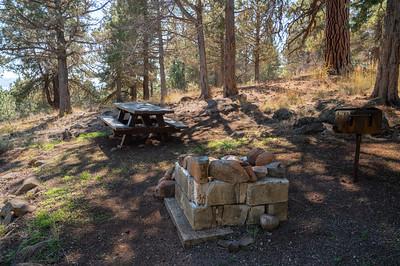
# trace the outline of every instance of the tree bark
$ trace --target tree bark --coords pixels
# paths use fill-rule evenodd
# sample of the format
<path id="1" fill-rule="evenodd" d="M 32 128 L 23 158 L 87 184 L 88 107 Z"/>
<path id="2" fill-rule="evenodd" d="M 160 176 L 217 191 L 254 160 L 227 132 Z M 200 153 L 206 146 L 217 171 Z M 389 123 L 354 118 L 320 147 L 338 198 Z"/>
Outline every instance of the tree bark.
<path id="1" fill-rule="evenodd" d="M 328 73 L 332 75 L 340 75 L 345 74 L 351 71 L 350 44 L 349 13 L 350 0 L 326 0 L 326 17 L 325 40 L 325 65 L 328 69 Z"/>
<path id="2" fill-rule="evenodd" d="M 48 73 L 47 73 L 43 75 L 43 79 L 44 83 L 43 88 L 47 103 L 52 107 L 54 108 L 54 103 L 51 97 L 50 91 L 49 86 L 50 88 L 50 78 Z"/>
<path id="3" fill-rule="evenodd" d="M 52 79 L 53 95 L 53 105 L 55 109 L 59 109 L 59 105 L 60 101 L 58 85 L 58 74 L 54 74 Z"/>
<path id="4" fill-rule="evenodd" d="M 71 113 L 72 111 L 70 100 L 70 95 L 68 85 L 68 72 L 67 59 L 66 42 L 64 33 L 65 29 L 64 24 L 64 20 L 61 13 L 62 12 L 61 8 L 61 4 L 60 0 L 56 0 L 55 2 L 57 9 L 57 26 L 56 30 L 57 46 L 57 53 L 58 73 L 58 77 L 59 103 L 59 116 L 62 117 L 66 114 Z"/>
<path id="5" fill-rule="evenodd" d="M 204 32 L 203 21 L 203 8 L 201 0 L 197 0 L 196 11 L 196 21 L 195 25 L 197 34 L 198 47 L 199 55 L 200 73 L 200 77 L 199 84 L 200 82 L 201 93 L 200 98 L 205 99 L 209 99 L 210 95 L 208 83 L 207 65 L 206 58 L 206 52 Z"/>
<path id="6" fill-rule="evenodd" d="M 400 103 L 398 92 L 398 88 L 400 57 L 400 0 L 388 0 L 384 24 L 384 30 L 381 42 L 381 45 L 379 61 L 374 89 L 372 95 L 373 98 L 379 98 L 387 105 L 394 105 L 398 106 Z"/>
<path id="7" fill-rule="evenodd" d="M 225 38 L 224 61 L 224 97 L 229 97 L 234 96 L 238 94 L 238 90 L 236 86 L 235 73 L 235 58 L 236 54 L 235 45 L 235 36 L 234 13 L 234 0 L 227 0 L 225 8 Z"/>
<path id="8" fill-rule="evenodd" d="M 145 30 L 143 38 L 143 99 L 145 100 L 149 100 L 149 70 L 150 66 L 149 61 L 149 35 L 148 31 Z M 144 11 L 144 20 L 146 24 L 148 23 L 147 4 L 147 0 L 145 0 L 144 3 L 145 5 L 143 9 Z"/>
<path id="9" fill-rule="evenodd" d="M 255 44 L 253 53 L 254 59 L 254 79 L 256 83 L 259 83 L 260 79 L 260 41 L 261 21 L 261 15 L 259 11 L 258 6 L 256 6 L 256 11 L 255 9 L 256 15 L 255 35 Z"/>
<path id="10" fill-rule="evenodd" d="M 116 81 L 115 80 L 116 84 L 116 101 L 118 102 L 122 102 L 122 95 L 121 97 L 122 85 L 120 72 L 121 71 L 117 70 Z"/>
<path id="11" fill-rule="evenodd" d="M 157 0 L 158 7 L 157 11 L 158 21 L 158 50 L 159 54 L 160 80 L 160 84 L 161 104 L 165 104 L 165 99 L 167 95 L 166 77 L 165 73 L 164 56 L 164 45 L 162 31 L 162 19 L 161 0 Z"/>
<path id="12" fill-rule="evenodd" d="M 137 101 L 137 85 L 135 81 L 131 86 L 130 89 L 130 96 L 132 101 Z"/>
<path id="13" fill-rule="evenodd" d="M 224 82 L 224 33 L 223 30 L 220 34 L 220 52 L 219 73 L 219 77 L 218 86 L 223 86 Z"/>

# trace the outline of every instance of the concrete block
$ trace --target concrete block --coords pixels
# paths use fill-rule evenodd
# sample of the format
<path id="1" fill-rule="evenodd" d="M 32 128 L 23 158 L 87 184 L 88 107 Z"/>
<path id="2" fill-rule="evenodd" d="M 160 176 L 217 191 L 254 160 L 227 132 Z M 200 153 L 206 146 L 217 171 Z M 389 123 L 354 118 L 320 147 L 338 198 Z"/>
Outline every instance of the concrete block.
<path id="1" fill-rule="evenodd" d="M 246 224 L 260 224 L 260 216 L 265 213 L 265 206 L 263 205 L 259 205 L 261 206 L 255 206 L 250 208 L 249 211 L 248 216 L 246 222 Z"/>
<path id="2" fill-rule="evenodd" d="M 283 202 L 279 203 L 269 204 L 267 207 L 267 212 L 268 214 L 276 216 L 280 221 L 286 221 L 288 216 L 288 202 Z"/>
<path id="3" fill-rule="evenodd" d="M 216 224 L 215 219 L 213 212 L 212 207 L 207 207 L 199 206 L 192 202 L 190 202 L 186 195 L 183 192 L 178 185 L 176 188 L 175 198 L 176 198 L 178 204 L 183 211 L 187 219 L 193 230 L 199 230 L 208 228 L 212 228 L 212 226 Z"/>
<path id="4" fill-rule="evenodd" d="M 222 221 L 222 225 L 243 225 L 245 224 L 250 207 L 246 205 L 225 205 L 223 210 Z"/>
<path id="5" fill-rule="evenodd" d="M 187 170 L 182 167 L 177 163 L 175 165 L 175 169 L 173 173 L 173 177 L 178 185 L 179 185 L 185 194 L 188 195 L 189 193 L 189 178 L 191 178 Z"/>
<path id="6" fill-rule="evenodd" d="M 253 183 L 249 183 L 247 187 L 247 197 L 246 201 L 248 205 L 253 206 L 258 205 L 262 205 L 274 203 L 284 202 L 288 201 L 288 197 L 289 181 L 285 178 L 265 178 Z"/>
<path id="7" fill-rule="evenodd" d="M 248 184 L 246 183 L 241 183 L 237 185 L 237 187 L 239 191 L 237 192 L 238 198 L 237 202 L 241 204 L 247 203 L 246 202 L 247 192 L 247 188 Z"/>
<path id="8" fill-rule="evenodd" d="M 216 180 L 213 181 L 208 183 L 208 188 L 206 198 L 206 206 L 214 206 L 219 205 L 236 204 L 237 202 L 237 194 L 236 185 L 234 184 Z"/>
<path id="9" fill-rule="evenodd" d="M 190 175 L 194 178 L 196 182 L 201 184 L 209 182 L 208 181 L 208 174 L 209 160 L 208 156 L 190 156 L 187 162 L 187 169 Z"/>
<path id="10" fill-rule="evenodd" d="M 200 184 L 194 180 L 193 180 L 192 184 L 193 188 L 193 193 L 192 200 L 198 205 L 205 205 L 206 203 L 206 197 L 209 186 L 209 183 Z"/>
<path id="11" fill-rule="evenodd" d="M 178 235 L 181 241 L 182 245 L 186 248 L 205 241 L 210 240 L 216 239 L 233 233 L 232 229 L 224 227 L 222 228 L 214 228 L 194 231 L 185 216 L 182 210 L 177 203 L 176 199 L 172 198 L 165 198 L 164 200 L 166 208 L 171 218 L 177 229 Z"/>

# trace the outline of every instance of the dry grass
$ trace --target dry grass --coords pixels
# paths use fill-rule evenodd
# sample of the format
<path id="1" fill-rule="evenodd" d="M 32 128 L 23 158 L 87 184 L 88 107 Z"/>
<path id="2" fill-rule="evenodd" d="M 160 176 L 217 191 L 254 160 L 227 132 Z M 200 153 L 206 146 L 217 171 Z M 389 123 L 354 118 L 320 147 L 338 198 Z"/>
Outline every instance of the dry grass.
<path id="1" fill-rule="evenodd" d="M 372 91 L 375 81 L 376 75 L 375 66 L 370 66 L 367 68 L 355 68 L 353 72 L 351 72 L 348 76 L 341 79 L 338 83 L 340 88 L 340 92 L 345 95 L 364 95 Z"/>
<path id="2" fill-rule="evenodd" d="M 304 99 L 302 97 L 303 94 L 293 91 L 289 91 L 283 94 L 278 94 L 271 98 L 266 101 L 262 106 L 262 110 L 265 112 L 272 112 L 278 109 L 283 108 L 291 109 L 292 107 L 300 105 L 304 103 Z"/>

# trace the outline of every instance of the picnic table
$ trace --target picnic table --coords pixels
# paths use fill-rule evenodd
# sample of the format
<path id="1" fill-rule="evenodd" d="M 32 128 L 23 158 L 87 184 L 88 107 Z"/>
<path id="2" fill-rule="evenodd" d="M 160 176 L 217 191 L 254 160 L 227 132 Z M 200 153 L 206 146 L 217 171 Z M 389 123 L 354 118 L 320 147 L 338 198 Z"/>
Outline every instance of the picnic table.
<path id="1" fill-rule="evenodd" d="M 113 130 L 113 136 L 123 136 L 119 147 L 122 147 L 123 144 L 127 135 L 140 135 L 153 133 L 158 134 L 163 138 L 173 133 L 188 127 L 183 123 L 164 116 L 166 114 L 175 113 L 172 109 L 155 105 L 149 103 L 133 102 L 127 102 L 123 103 L 114 103 L 119 112 L 117 117 L 104 115 L 99 117 L 103 122 Z"/>

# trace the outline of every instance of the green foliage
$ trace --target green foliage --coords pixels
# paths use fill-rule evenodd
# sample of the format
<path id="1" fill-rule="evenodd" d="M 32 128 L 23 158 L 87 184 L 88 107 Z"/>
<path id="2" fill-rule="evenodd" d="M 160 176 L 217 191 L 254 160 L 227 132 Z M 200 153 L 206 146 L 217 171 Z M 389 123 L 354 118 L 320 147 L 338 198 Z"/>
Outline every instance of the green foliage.
<path id="1" fill-rule="evenodd" d="M 0 121 L 8 120 L 13 118 L 17 116 L 16 105 L 16 101 L 14 97 L 11 93 L 10 91 L 2 90 L 4 89 L 0 88 Z"/>
<path id="2" fill-rule="evenodd" d="M 109 134 L 107 132 L 101 131 L 94 131 L 96 132 L 82 133 L 80 134 L 77 139 L 80 140 L 88 140 L 101 137 L 105 137 Z"/>
<path id="3" fill-rule="evenodd" d="M 208 142 L 207 147 L 209 150 L 224 153 L 234 152 L 235 151 L 239 148 L 249 143 L 248 139 L 244 138 L 239 138 L 241 139 L 227 139 L 213 140 Z"/>
<path id="4" fill-rule="evenodd" d="M 57 145 L 63 142 L 60 140 L 53 140 L 49 142 L 41 142 L 30 144 L 30 148 L 34 148 L 45 151 L 50 151 L 54 149 L 56 145 Z"/>
<path id="5" fill-rule="evenodd" d="M 181 61 L 175 59 L 172 63 L 169 70 L 169 81 L 172 87 L 178 89 L 182 90 L 186 89 L 187 86 L 185 74 L 185 64 Z"/>
<path id="6" fill-rule="evenodd" d="M 6 226 L 1 224 L 0 225 L 0 238 L 4 236 L 6 233 Z"/>

